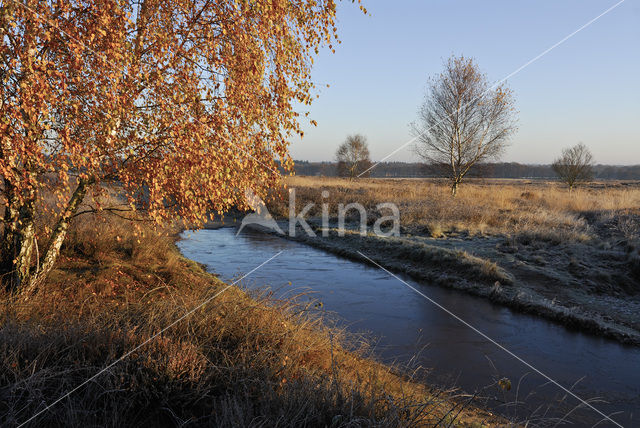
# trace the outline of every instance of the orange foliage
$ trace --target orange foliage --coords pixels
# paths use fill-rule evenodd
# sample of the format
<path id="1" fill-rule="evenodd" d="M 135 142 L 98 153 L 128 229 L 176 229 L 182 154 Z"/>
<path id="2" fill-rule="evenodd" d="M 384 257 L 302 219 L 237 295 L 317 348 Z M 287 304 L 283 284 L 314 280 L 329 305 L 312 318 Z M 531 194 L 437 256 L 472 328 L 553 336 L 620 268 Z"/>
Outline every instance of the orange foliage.
<path id="1" fill-rule="evenodd" d="M 118 179 L 133 197 L 144 186 L 148 186 L 147 202 L 154 218 L 164 218 L 175 211 L 191 220 L 201 220 L 210 207 L 220 212 L 241 201 L 246 186 L 259 193 L 278 179 L 276 158 L 288 166 L 287 137 L 300 129 L 293 103 L 310 103 L 310 52 L 335 39 L 335 1 L 208 1 L 186 0 L 129 2 L 108 0 L 83 1 L 11 3 L 6 1 L 2 16 L 2 155 L 0 159 L 1 176 L 19 188 L 44 185 L 44 173 L 54 173 L 58 179 L 52 185 L 56 191 L 70 186 L 70 175 L 93 180 Z"/>
<path id="2" fill-rule="evenodd" d="M 4 2 L 0 10 L 0 77 L 2 81 L 0 115 L 0 167 L 6 201 L 5 230 L 19 230 L 28 220 L 18 218 L 39 191 L 52 191 L 59 201 L 54 216 L 78 208 L 69 204 L 69 194 L 80 185 L 98 193 L 106 181 L 117 181 L 125 191 L 131 209 L 147 208 L 152 219 L 162 221 L 178 216 L 200 225 L 210 212 L 222 212 L 235 205 L 244 205 L 244 189 L 248 187 L 261 196 L 280 179 L 280 166 L 289 171 L 292 163 L 288 153 L 288 137 L 301 132 L 300 116 L 294 107 L 311 103 L 314 85 L 310 80 L 312 57 L 323 45 L 332 48 L 337 39 L 335 23 L 337 3 L 333 0 L 233 0 L 98 0 L 46 1 Z"/>

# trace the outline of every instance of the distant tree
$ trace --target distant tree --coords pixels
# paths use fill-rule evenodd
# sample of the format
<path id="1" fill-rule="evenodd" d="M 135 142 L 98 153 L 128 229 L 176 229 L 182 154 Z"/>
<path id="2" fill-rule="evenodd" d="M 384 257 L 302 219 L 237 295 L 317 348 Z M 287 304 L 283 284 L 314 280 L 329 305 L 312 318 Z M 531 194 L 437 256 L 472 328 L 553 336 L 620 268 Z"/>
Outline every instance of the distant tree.
<path id="1" fill-rule="evenodd" d="M 450 179 L 452 196 L 456 195 L 459 185 L 472 167 L 479 162 L 499 157 L 512 133 L 516 131 L 514 101 L 510 90 L 504 86 L 490 87 L 486 76 L 482 74 L 473 59 L 462 57 L 452 57 L 446 62 L 444 71 L 430 81 L 429 89 L 420 108 L 418 121 L 412 125 L 412 130 L 417 140 L 415 151 L 423 160 L 437 168 Z"/>
<path id="2" fill-rule="evenodd" d="M 348 137 L 338 148 L 336 152 L 337 170 L 339 176 L 346 177 L 355 178 L 361 175 L 368 175 L 368 170 L 371 165 L 370 155 L 367 142 L 365 137 L 359 134 L 348 136 Z"/>
<path id="3" fill-rule="evenodd" d="M 571 192 L 573 188 L 578 183 L 591 180 L 593 176 L 593 157 L 590 151 L 582 142 L 572 147 L 564 149 L 561 156 L 552 163 L 552 168 L 559 178 L 562 181 L 568 185 Z"/>

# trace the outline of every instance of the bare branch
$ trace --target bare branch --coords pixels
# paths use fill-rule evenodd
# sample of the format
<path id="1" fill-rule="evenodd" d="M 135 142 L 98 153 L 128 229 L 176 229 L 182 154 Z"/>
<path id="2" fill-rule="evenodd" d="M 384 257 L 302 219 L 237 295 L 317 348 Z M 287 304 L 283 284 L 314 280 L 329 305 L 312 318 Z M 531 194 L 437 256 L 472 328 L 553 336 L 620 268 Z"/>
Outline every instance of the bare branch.
<path id="1" fill-rule="evenodd" d="M 482 74 L 473 60 L 463 57 L 452 57 L 447 62 L 443 73 L 431 80 L 429 90 L 418 113 L 418 122 L 412 125 L 412 130 L 417 139 L 415 153 L 426 162 L 438 166 L 446 166 L 447 175 L 451 181 L 453 196 L 465 176 L 475 164 L 500 156 L 510 137 L 516 130 L 512 95 L 508 89 L 501 87 L 495 89 L 489 88 L 486 77 Z"/>
<path id="2" fill-rule="evenodd" d="M 348 137 L 338 148 L 336 152 L 336 159 L 338 163 L 338 175 L 353 178 L 359 177 L 362 172 L 367 172 L 371 165 L 370 155 L 367 142 L 365 137 L 359 134 L 355 134 Z"/>
<path id="3" fill-rule="evenodd" d="M 561 156 L 553 162 L 552 167 L 555 173 L 558 175 L 559 179 L 568 185 L 571 191 L 576 184 L 591 180 L 593 176 L 593 157 L 590 151 L 582 142 L 572 147 L 564 149 Z"/>

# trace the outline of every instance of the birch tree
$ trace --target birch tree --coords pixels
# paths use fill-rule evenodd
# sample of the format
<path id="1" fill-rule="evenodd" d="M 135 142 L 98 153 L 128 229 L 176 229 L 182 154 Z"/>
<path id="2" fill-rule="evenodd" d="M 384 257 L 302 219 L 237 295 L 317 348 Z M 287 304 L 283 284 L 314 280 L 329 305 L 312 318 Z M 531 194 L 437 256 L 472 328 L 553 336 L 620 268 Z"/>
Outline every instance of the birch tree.
<path id="1" fill-rule="evenodd" d="M 574 186 L 581 182 L 590 181 L 593 176 L 593 157 L 589 149 L 582 143 L 580 143 L 574 146 L 563 150 L 561 156 L 552 163 L 552 168 L 558 176 L 560 180 L 567 184 L 570 192 L 573 190 Z"/>
<path id="2" fill-rule="evenodd" d="M 411 127 L 416 139 L 415 151 L 422 160 L 441 169 L 450 182 L 452 196 L 456 195 L 460 184 L 473 166 L 480 162 L 500 157 L 511 135 L 516 131 L 514 101 L 511 91 L 503 85 L 492 88 L 472 58 L 452 57 L 445 64 L 445 69 L 441 74 L 430 80 L 427 93 L 419 110 L 418 119 Z"/>
<path id="3" fill-rule="evenodd" d="M 364 173 L 368 172 L 371 165 L 370 155 L 366 137 L 356 134 L 348 137 L 338 148 L 336 152 L 337 170 L 339 176 L 346 177 L 353 179 Z"/>
<path id="4" fill-rule="evenodd" d="M 122 190 L 129 210 L 145 210 L 152 221 L 161 222 L 179 217 L 196 226 L 202 224 L 211 212 L 222 212 L 236 205 L 243 207 L 246 187 L 262 197 L 280 180 L 279 167 L 292 168 L 288 150 L 290 135 L 302 133 L 299 113 L 293 107 L 308 104 L 315 92 L 309 76 L 313 57 L 321 47 L 336 44 L 336 4 L 334 0 L 264 1 L 186 0 L 20 0 L 0 3 L 0 175 L 3 205 L 0 273 L 4 286 L 13 291 L 33 291 L 53 267 L 69 227 L 80 206 L 115 181 Z M 50 219 L 52 226 L 36 231 L 37 217 Z M 53 197 L 54 203 L 42 208 L 38 201 L 44 193 Z M 96 202 L 82 212 L 100 210 Z M 38 252 L 37 241 L 45 243 Z"/>

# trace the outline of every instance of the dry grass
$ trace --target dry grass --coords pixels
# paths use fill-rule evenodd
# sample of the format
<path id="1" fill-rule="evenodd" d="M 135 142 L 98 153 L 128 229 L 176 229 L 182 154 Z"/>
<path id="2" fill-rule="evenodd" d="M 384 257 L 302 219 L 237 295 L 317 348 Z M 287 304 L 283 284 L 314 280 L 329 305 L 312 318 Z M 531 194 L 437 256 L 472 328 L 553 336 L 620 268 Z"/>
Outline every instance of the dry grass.
<path id="1" fill-rule="evenodd" d="M 296 188 L 296 204 L 299 211 L 308 201 L 316 204 L 310 215 L 321 215 L 321 204 L 326 202 L 332 215 L 336 216 L 339 203 L 358 202 L 367 208 L 370 223 L 378 215 L 388 215 L 388 213 L 377 213 L 376 205 L 383 202 L 395 202 L 400 209 L 402 226 L 411 230 L 421 230 L 434 237 L 440 237 L 453 232 L 463 232 L 471 234 L 496 234 L 512 236 L 523 234 L 550 241 L 567 240 L 585 241 L 592 238 L 593 233 L 584 217 L 591 213 L 606 213 L 635 210 L 640 206 L 640 186 L 617 183 L 597 184 L 575 189 L 570 195 L 566 188 L 556 183 L 519 180 L 471 180 L 462 186 L 456 199 L 451 197 L 446 183 L 430 179 L 366 179 L 351 181 L 346 179 L 310 177 L 290 177 L 287 182 L 288 188 Z M 275 213 L 286 216 L 288 212 L 288 203 L 281 202 L 272 206 Z M 329 198 L 322 198 L 321 193 L 324 189 L 329 192 Z"/>
<path id="2" fill-rule="evenodd" d="M 57 267 L 44 288 L 27 301 L 2 296 L 0 319 L 0 426 L 16 426 L 137 346 L 144 346 L 32 421 L 29 426 L 431 426 L 451 424 L 478 425 L 491 416 L 450 400 L 446 395 L 394 375 L 388 368 L 344 350 L 342 333 L 326 328 L 320 319 L 301 314 L 295 302 L 272 302 L 265 298 L 253 299 L 234 287 L 146 344 L 156 333 L 226 286 L 194 263 L 181 257 L 167 234 L 145 228 L 137 231 L 124 221 L 90 216 L 75 224 Z"/>

